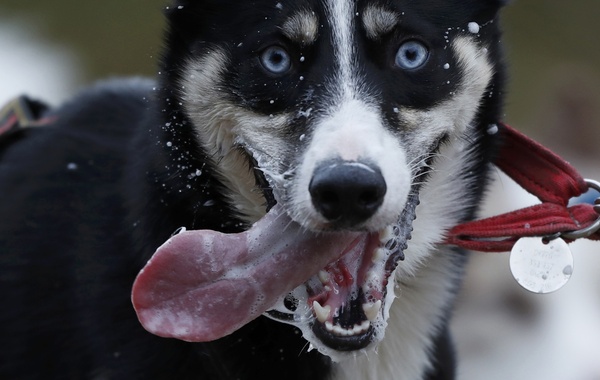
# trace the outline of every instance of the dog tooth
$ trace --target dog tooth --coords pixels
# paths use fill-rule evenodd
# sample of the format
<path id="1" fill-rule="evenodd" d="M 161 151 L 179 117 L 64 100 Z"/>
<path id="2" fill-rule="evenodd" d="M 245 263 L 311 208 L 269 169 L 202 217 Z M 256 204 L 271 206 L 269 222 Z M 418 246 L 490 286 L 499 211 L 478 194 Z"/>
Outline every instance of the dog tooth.
<path id="1" fill-rule="evenodd" d="M 329 280 L 329 273 L 324 270 L 320 270 L 318 274 L 319 280 L 324 284 L 326 284 Z"/>
<path id="2" fill-rule="evenodd" d="M 314 301 L 313 304 L 313 309 L 315 313 L 316 317 L 319 322 L 324 323 L 328 320 L 331 313 L 331 306 L 327 304 L 324 308 L 318 301 Z"/>
<path id="3" fill-rule="evenodd" d="M 355 325 L 352 331 L 353 331 L 354 335 L 360 334 L 366 332 L 370 326 L 370 321 L 366 320 L 359 324 Z"/>
<path id="4" fill-rule="evenodd" d="M 345 329 L 338 325 L 335 325 L 333 328 L 335 334 L 342 336 L 348 336 L 350 335 L 348 330 Z"/>
<path id="5" fill-rule="evenodd" d="M 381 243 L 384 244 L 389 240 L 394 237 L 394 229 L 392 225 L 385 227 L 384 229 L 379 232 L 379 238 Z"/>
<path id="6" fill-rule="evenodd" d="M 378 300 L 377 302 L 373 303 L 367 303 L 363 304 L 363 310 L 365 314 L 365 315 L 369 321 L 375 321 L 378 315 L 382 305 L 382 301 Z"/>
<path id="7" fill-rule="evenodd" d="M 326 328 L 329 332 L 333 332 L 334 331 L 334 327 L 332 323 L 328 321 L 324 323 Z"/>
<path id="8" fill-rule="evenodd" d="M 365 320 L 361 325 L 364 333 L 365 332 L 369 329 L 369 328 L 371 325 L 371 321 L 367 320 Z"/>
<path id="9" fill-rule="evenodd" d="M 341 328 L 337 325 L 332 325 L 332 327 L 331 332 L 335 334 L 336 335 L 341 335 L 342 331 L 341 333 Z"/>

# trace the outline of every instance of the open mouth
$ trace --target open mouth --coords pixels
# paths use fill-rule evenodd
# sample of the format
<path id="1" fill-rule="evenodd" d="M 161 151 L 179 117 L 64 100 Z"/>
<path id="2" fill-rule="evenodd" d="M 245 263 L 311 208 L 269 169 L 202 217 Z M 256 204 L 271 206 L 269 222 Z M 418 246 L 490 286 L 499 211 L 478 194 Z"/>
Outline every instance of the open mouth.
<path id="1" fill-rule="evenodd" d="M 354 351 L 362 349 L 381 340 L 386 326 L 387 312 L 394 296 L 389 288 L 395 268 L 404 258 L 404 254 L 412 229 L 418 199 L 415 194 L 409 198 L 404 211 L 397 224 L 389 226 L 378 232 L 361 234 L 348 245 L 339 259 L 328 264 L 304 283 L 279 299 L 279 301 L 266 315 L 279 321 L 295 325 L 300 328 L 311 343 L 322 351 L 317 340 L 334 351 Z M 310 339 L 313 334 L 316 339 Z"/>
<path id="2" fill-rule="evenodd" d="M 226 234 L 209 230 L 184 231 L 172 237 L 160 247 L 137 277 L 132 290 L 132 301 L 142 325 L 150 332 L 159 336 L 197 342 L 211 341 L 233 333 L 262 314 L 300 328 L 305 338 L 322 353 L 337 361 L 342 360 L 344 352 L 360 350 L 377 343 L 383 338 L 391 304 L 394 298 L 392 277 L 410 238 L 418 200 L 417 191 L 412 191 L 397 223 L 378 232 L 339 232 L 318 233 L 307 230 L 291 220 L 281 206 L 274 207 L 247 231 L 237 234 Z"/>
<path id="3" fill-rule="evenodd" d="M 368 235 L 366 239 L 355 244 L 365 244 L 363 250 L 366 254 L 362 257 L 356 253 L 360 250 L 353 249 L 339 260 L 330 264 L 317 275 L 319 281 L 310 281 L 307 287 L 309 298 L 308 302 L 312 307 L 316 320 L 313 326 L 313 331 L 317 337 L 331 348 L 342 351 L 355 350 L 366 347 L 370 342 L 375 330 L 373 324 L 377 322 L 385 297 L 385 290 L 390 276 L 396 263 L 403 258 L 400 250 L 395 250 L 399 245 L 397 239 L 400 231 L 398 227 L 389 227 L 382 232 Z"/>

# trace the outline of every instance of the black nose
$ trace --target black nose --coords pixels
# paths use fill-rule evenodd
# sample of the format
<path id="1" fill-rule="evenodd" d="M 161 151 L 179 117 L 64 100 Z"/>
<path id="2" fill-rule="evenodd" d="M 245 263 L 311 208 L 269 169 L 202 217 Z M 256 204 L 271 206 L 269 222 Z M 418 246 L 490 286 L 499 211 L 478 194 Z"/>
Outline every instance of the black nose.
<path id="1" fill-rule="evenodd" d="M 357 162 L 340 161 L 326 164 L 316 169 L 309 185 L 309 189 L 314 207 L 327 219 L 335 222 L 341 226 L 352 226 L 360 223 L 373 216 L 383 202 L 387 188 L 386 183 L 379 169 L 369 165 Z"/>

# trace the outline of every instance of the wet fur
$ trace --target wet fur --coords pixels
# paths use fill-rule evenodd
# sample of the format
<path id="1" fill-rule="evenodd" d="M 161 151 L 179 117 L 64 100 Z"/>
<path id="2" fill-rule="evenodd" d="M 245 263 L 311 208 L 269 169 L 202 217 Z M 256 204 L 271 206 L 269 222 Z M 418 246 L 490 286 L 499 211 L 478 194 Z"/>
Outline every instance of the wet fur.
<path id="1" fill-rule="evenodd" d="M 167 11 L 171 26 L 158 83 L 138 79 L 108 82 L 91 88 L 52 112 L 58 120 L 45 128 L 24 130 L 0 141 L 0 342 L 0 378 L 74 378 L 233 379 L 237 378 L 340 379 L 453 379 L 455 366 L 447 324 L 466 258 L 462 252 L 438 245 L 448 227 L 472 217 L 482 192 L 495 140 L 486 131 L 501 116 L 503 76 L 496 16 L 500 1 L 389 1 L 367 2 L 327 1 L 303 3 L 296 1 L 180 1 Z M 396 192 L 384 210 L 402 207 L 410 180 L 422 182 L 417 218 L 406 258 L 396 271 L 398 297 L 391 307 L 389 323 L 383 343 L 374 351 L 336 365 L 316 351 L 307 352 L 308 344 L 294 328 L 261 317 L 230 336 L 212 343 L 196 344 L 153 337 L 140 327 L 130 302 L 130 290 L 134 277 L 157 247 L 179 227 L 239 232 L 264 213 L 271 194 L 263 192 L 268 179 L 276 198 L 307 228 L 320 229 L 319 218 L 302 199 L 303 182 L 325 146 L 335 147 L 337 128 L 361 119 L 346 134 L 368 141 L 384 136 L 389 151 L 371 152 L 368 143 L 363 153 L 373 157 L 390 154 L 395 158 L 381 166 Z M 440 52 L 436 62 L 420 74 L 389 76 L 386 59 L 402 34 L 420 35 Z M 260 71 L 257 52 L 280 39 L 281 24 L 296 57 L 306 57 L 295 73 L 285 78 L 272 78 Z M 384 212 L 360 228 L 376 230 L 394 219 Z M 412 178 L 418 165 L 434 168 L 427 176 Z M 482 25 L 478 36 L 466 30 L 470 20 Z M 397 162 L 403 176 L 393 177 L 390 162 Z M 359 14 L 354 20 L 332 17 L 343 13 Z M 316 33 L 310 16 L 314 11 L 320 26 Z M 312 31 L 303 42 L 301 29 Z M 440 68 L 451 61 L 450 69 Z"/>

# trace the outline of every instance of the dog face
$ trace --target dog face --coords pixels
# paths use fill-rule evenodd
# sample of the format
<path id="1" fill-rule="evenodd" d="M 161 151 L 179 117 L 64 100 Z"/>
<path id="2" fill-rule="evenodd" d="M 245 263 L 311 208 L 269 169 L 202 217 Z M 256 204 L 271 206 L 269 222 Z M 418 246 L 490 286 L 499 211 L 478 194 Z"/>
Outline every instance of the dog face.
<path id="1" fill-rule="evenodd" d="M 265 192 L 259 187 L 255 168 L 267 180 L 276 200 L 298 224 L 315 231 L 366 231 L 385 240 L 407 205 L 408 199 L 428 181 L 456 173 L 435 173 L 443 146 L 466 144 L 473 131 L 496 117 L 487 99 L 494 96 L 498 32 L 494 20 L 501 2 L 492 0 L 447 1 L 431 0 L 358 1 L 336 0 L 306 1 L 180 1 L 170 12 L 172 29 L 169 43 L 172 49 L 166 60 L 170 68 L 171 83 L 201 146 L 212 160 L 233 204 L 246 221 L 254 222 L 265 214 Z M 339 328 L 327 328 L 334 335 L 363 335 L 362 321 L 386 318 L 391 301 L 364 302 L 360 319 Z M 363 347 L 377 339 L 370 339 L 364 344 L 326 343 L 336 350 L 350 350 Z M 333 311 L 314 304 L 316 318 L 325 322 Z M 393 298 L 393 281 L 387 281 L 389 273 L 379 287 L 388 287 L 387 298 Z M 362 290 L 358 288 L 351 297 L 354 301 Z M 421 242 L 432 246 L 436 241 Z"/>
<path id="2" fill-rule="evenodd" d="M 253 221 L 264 213 L 262 192 L 256 192 L 254 175 L 247 168 L 247 155 L 256 160 L 272 186 L 278 200 L 296 221 L 313 230 L 346 229 L 379 230 L 397 220 L 416 177 L 443 140 L 463 132 L 474 119 L 494 69 L 481 40 L 495 9 L 493 2 L 422 2 L 417 5 L 407 2 L 353 2 L 332 0 L 320 2 L 255 2 L 250 5 L 233 2 L 185 2 L 173 11 L 177 26 L 195 24 L 194 29 L 186 34 L 188 52 L 179 86 L 186 111 L 196 126 L 203 146 L 216 161 L 242 215 Z M 465 8 L 460 16 L 448 17 L 458 7 Z"/>

